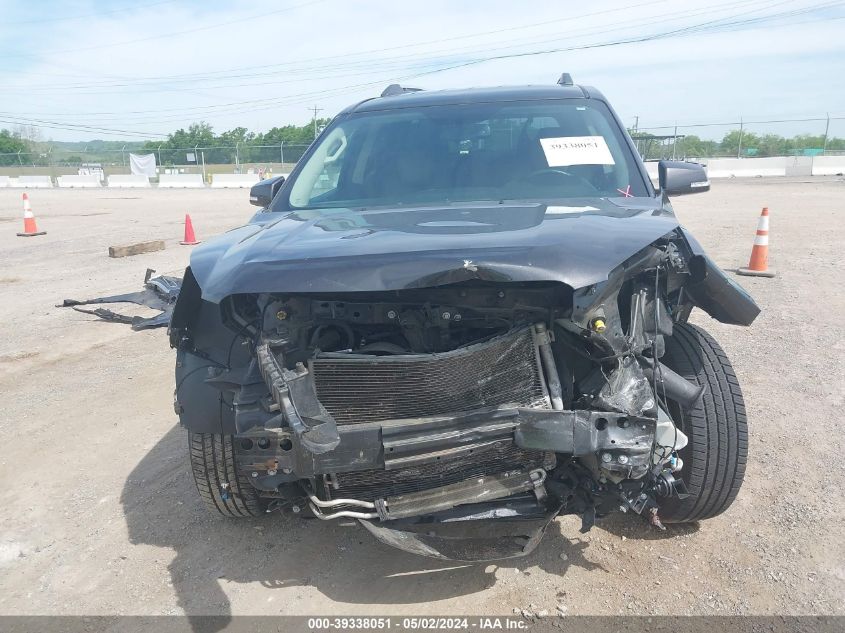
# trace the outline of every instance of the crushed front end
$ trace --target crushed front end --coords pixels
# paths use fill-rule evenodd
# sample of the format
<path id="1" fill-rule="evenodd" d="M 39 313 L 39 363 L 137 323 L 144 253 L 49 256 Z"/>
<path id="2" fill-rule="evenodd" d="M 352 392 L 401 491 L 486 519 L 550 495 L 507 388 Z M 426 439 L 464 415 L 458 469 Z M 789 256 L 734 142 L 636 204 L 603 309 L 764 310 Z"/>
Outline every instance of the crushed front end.
<path id="1" fill-rule="evenodd" d="M 177 384 L 218 391 L 223 416 L 231 421 L 235 465 L 272 509 L 306 513 L 322 520 L 356 519 L 383 542 L 423 555 L 462 560 L 497 559 L 527 554 L 536 546 L 549 522 L 558 514 L 579 514 L 586 532 L 597 517 L 616 510 L 633 511 L 660 527 L 660 500 L 687 494 L 679 473 L 684 465 L 678 454 L 688 439 L 672 418 L 699 399 L 703 390 L 659 362 L 675 322 L 685 321 L 698 296 L 714 296 L 715 290 L 701 285 L 723 282 L 700 267 L 708 265 L 678 230 L 628 259 L 602 283 L 574 289 L 560 282 L 502 282 L 474 279 L 433 287 L 354 293 L 259 293 L 228 296 L 220 305 L 202 304 L 197 316 L 220 310 L 219 329 L 235 333 L 225 353 L 211 359 L 177 315 L 170 336 L 179 350 Z M 737 294 L 726 304 L 727 318 L 740 320 L 757 308 Z M 188 414 L 177 388 L 177 412 Z"/>

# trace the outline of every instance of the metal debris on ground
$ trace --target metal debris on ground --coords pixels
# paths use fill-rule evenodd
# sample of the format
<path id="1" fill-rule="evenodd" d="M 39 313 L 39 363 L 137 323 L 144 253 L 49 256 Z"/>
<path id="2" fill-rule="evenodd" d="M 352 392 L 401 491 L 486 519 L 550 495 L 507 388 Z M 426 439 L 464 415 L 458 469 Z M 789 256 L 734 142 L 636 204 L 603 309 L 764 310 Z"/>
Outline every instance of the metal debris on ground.
<path id="1" fill-rule="evenodd" d="M 182 278 L 164 275 L 151 276 L 156 272 L 152 269 L 147 269 L 144 280 L 144 289 L 136 292 L 107 296 L 85 300 L 66 299 L 58 307 L 70 307 L 80 312 L 94 315 L 104 320 L 113 322 L 130 324 L 133 330 L 140 330 L 167 326 L 182 284 Z M 149 317 L 131 316 L 118 313 L 106 308 L 85 309 L 79 306 L 98 304 L 111 304 L 113 303 L 132 303 L 148 307 L 155 310 L 160 310 L 159 314 Z"/>

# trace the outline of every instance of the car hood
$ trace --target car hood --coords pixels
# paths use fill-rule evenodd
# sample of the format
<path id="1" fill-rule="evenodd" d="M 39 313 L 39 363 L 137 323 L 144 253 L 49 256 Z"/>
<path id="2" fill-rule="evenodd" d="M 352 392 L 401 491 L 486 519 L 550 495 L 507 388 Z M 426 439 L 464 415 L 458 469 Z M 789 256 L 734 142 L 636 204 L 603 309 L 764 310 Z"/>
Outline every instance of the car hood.
<path id="1" fill-rule="evenodd" d="M 576 289 L 606 280 L 611 271 L 629 257 L 679 226 L 671 208 L 659 199 L 633 198 L 629 199 L 571 200 L 555 205 L 529 203 L 453 204 L 448 206 L 366 210 L 356 209 L 306 210 L 287 213 L 267 213 L 267 220 L 230 231 L 195 249 L 190 266 L 206 300 L 217 303 L 230 294 L 272 292 L 342 292 L 394 290 L 437 286 L 475 279 L 500 282 L 557 281 Z"/>

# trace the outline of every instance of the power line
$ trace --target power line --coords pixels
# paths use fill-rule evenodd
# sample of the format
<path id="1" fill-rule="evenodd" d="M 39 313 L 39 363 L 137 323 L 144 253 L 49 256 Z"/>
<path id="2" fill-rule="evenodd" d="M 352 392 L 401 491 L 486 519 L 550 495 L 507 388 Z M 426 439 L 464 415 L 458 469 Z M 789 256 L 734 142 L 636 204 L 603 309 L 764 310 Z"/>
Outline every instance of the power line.
<path id="1" fill-rule="evenodd" d="M 160 115 L 148 120 L 157 122 L 185 120 L 185 116 L 210 116 L 243 111 L 239 106 L 264 106 L 257 109 L 266 109 L 291 102 L 298 97 L 320 96 L 339 93 L 350 89 L 363 88 L 384 82 L 414 78 L 492 60 L 519 56 L 545 54 L 570 50 L 581 50 L 589 48 L 616 45 L 660 38 L 688 30 L 699 29 L 715 23 L 717 27 L 728 18 L 723 17 L 716 20 L 671 31 L 654 34 L 634 40 L 628 39 L 538 51 L 533 51 L 471 59 L 465 62 L 446 64 L 418 72 L 412 72 L 398 79 L 395 75 L 373 81 L 338 87 L 330 89 L 255 100 L 172 109 L 180 114 L 167 118 Z M 126 113 L 113 112 L 95 113 L 99 115 L 114 115 L 119 117 L 115 120 L 127 120 L 127 114 L 154 114 L 168 111 L 168 109 L 155 110 Z M 758 18 L 768 20 L 780 17 L 782 13 Z M 94 116 L 94 113 L 72 115 L 56 114 L 56 116 Z M 143 119 L 136 117 L 130 117 L 140 123 Z M 429 62 L 424 60 L 422 67 L 426 68 Z M 805 11 L 818 8 L 809 6 Z M 736 18 L 739 14 L 734 14 L 729 18 Z M 194 115 L 187 115 L 192 111 Z"/>
<path id="2" fill-rule="evenodd" d="M 507 58 L 550 54 L 548 53 L 607 47 L 654 40 L 686 32 L 704 25 L 695 25 L 685 28 L 641 37 L 544 50 L 493 56 L 475 59 L 445 67 L 399 77 L 386 78 L 375 81 L 343 86 L 324 90 L 314 91 L 283 97 L 268 98 L 207 107 L 219 107 L 249 105 L 248 111 L 252 112 L 302 102 L 290 99 L 302 98 L 306 100 L 314 96 L 324 96 L 345 92 L 351 90 L 379 85 L 389 81 L 401 81 L 494 60 Z M 235 107 L 227 110 L 218 110 L 209 114 L 228 114 L 246 111 L 240 107 Z M 182 120 L 184 117 L 176 117 L 171 120 Z M 158 116 L 157 121 L 167 120 Z M 777 15 L 765 17 L 780 17 Z M 201 112 L 198 116 L 204 116 Z"/>
<path id="3" fill-rule="evenodd" d="M 649 1 L 618 8 L 565 17 L 557 19 L 467 34 L 445 38 L 407 43 L 396 46 L 378 48 L 327 56 L 311 57 L 305 60 L 294 60 L 276 64 L 266 65 L 262 68 L 285 68 L 297 63 L 306 62 L 310 64 L 309 69 L 317 63 L 340 59 L 348 60 L 348 58 L 375 53 L 389 52 L 452 41 L 469 39 L 511 31 L 529 29 L 565 21 L 569 22 L 588 17 L 594 17 L 610 13 L 618 13 L 633 9 L 655 4 L 663 4 L 665 0 L 651 0 Z M 168 75 L 136 78 L 137 82 L 149 80 L 157 81 L 169 79 L 178 80 L 189 80 L 245 70 L 254 70 L 256 65 L 249 65 L 217 71 L 210 71 L 205 73 Z M 744 2 L 727 2 L 720 6 L 735 6 Z M 690 11 L 673 12 L 680 15 L 690 15 Z M 368 59 L 352 63 L 368 62 Z M 413 55 L 404 55 L 408 57 Z"/>
<path id="4" fill-rule="evenodd" d="M 250 105 L 249 111 L 267 109 L 297 102 L 290 100 L 302 97 L 322 96 L 353 89 L 367 87 L 388 81 L 415 78 L 467 66 L 496 60 L 520 57 L 542 55 L 559 52 L 616 46 L 694 34 L 717 32 L 722 29 L 752 23 L 759 24 L 789 16 L 804 14 L 818 9 L 842 4 L 841 1 L 816 5 L 796 10 L 775 13 L 744 20 L 736 19 L 754 11 L 750 11 L 697 24 L 643 36 L 587 44 L 481 57 L 397 78 L 396 77 L 324 90 L 285 96 L 193 108 L 218 109 L 207 114 L 216 115 L 243 111 L 242 105 Z M 56 125 L 59 123 L 51 120 L 50 124 Z M 158 116 L 157 121 L 167 120 Z M 781 2 L 771 6 L 776 6 L 785 3 Z M 222 108 L 232 108 L 227 111 Z"/>
<path id="5" fill-rule="evenodd" d="M 313 116 L 314 138 L 316 139 L 318 135 L 317 124 L 317 116 L 318 112 L 322 111 L 324 108 L 318 108 L 316 105 L 312 108 L 308 108 L 309 111 L 313 111 Z"/>
<path id="6" fill-rule="evenodd" d="M 0 123 L 5 123 L 13 125 L 24 125 L 39 128 L 44 128 L 65 130 L 72 131 L 85 131 L 115 135 L 119 134 L 126 135 L 139 136 L 147 138 L 151 136 L 166 137 L 168 134 L 151 132 L 147 133 L 128 130 L 109 128 L 43 120 L 41 119 L 25 119 L 18 117 L 10 117 L 8 118 L 0 118 Z"/>
<path id="7" fill-rule="evenodd" d="M 428 44 L 470 38 L 500 32 L 536 27 L 539 23 L 525 25 L 461 36 L 408 44 L 398 47 L 390 47 L 330 56 L 319 57 L 270 65 L 240 67 L 240 70 L 253 70 L 260 68 L 260 72 L 219 78 L 224 79 L 265 76 L 275 74 L 307 73 L 311 76 L 326 74 L 318 71 L 343 74 L 342 70 L 359 66 L 371 66 L 373 59 L 352 60 L 348 58 L 372 53 L 385 52 Z M 742 7 L 748 5 L 763 5 L 759 10 L 785 4 L 788 0 L 772 4 L 769 0 L 746 0 L 729 2 L 694 11 L 673 11 L 648 17 L 623 20 L 580 29 L 568 29 L 565 40 L 570 39 L 573 33 L 593 34 L 598 33 L 603 34 L 632 28 L 641 24 L 652 25 L 689 17 L 718 12 L 723 7 Z M 168 79 L 177 80 L 181 83 L 214 80 L 215 71 L 190 75 L 177 75 L 135 78 L 124 83 L 104 82 L 84 82 L 36 87 L 37 90 L 62 91 L 73 89 L 89 90 L 98 87 L 134 87 L 139 83 L 148 82 L 169 84 Z M 447 55 L 462 53 L 483 53 L 492 50 L 506 50 L 521 46 L 512 44 L 513 39 L 498 42 L 483 45 L 480 50 L 473 50 L 480 45 L 475 45 L 429 51 L 428 56 L 421 57 L 418 53 L 391 56 L 391 64 L 403 59 L 424 60 L 442 59 L 431 53 L 443 53 Z M 560 19 L 570 21 L 604 14 L 608 11 L 599 11 Z M 562 38 L 558 36 L 551 39 L 538 40 L 534 36 L 528 43 L 534 45 L 551 42 L 560 42 Z M 653 3 L 649 2 L 620 8 L 619 12 Z M 329 64 L 321 63 L 339 59 L 343 62 Z M 512 43 L 507 46 L 499 46 L 505 42 Z M 553 20 L 545 23 L 550 24 L 561 20 Z M 31 91 L 33 87 L 22 87 Z M 17 87 L 7 85 L 6 89 Z M 267 70 L 274 67 L 278 70 Z M 222 73 L 232 71 L 216 71 Z"/>
<path id="8" fill-rule="evenodd" d="M 40 17 L 37 19 L 9 22 L 5 22 L 5 26 L 14 26 L 30 24 L 40 24 L 70 21 L 92 18 L 98 18 L 107 15 L 126 12 L 128 10 L 139 9 L 143 10 L 165 4 L 173 4 L 177 0 L 159 0 L 158 2 L 154 2 L 142 5 L 134 4 L 115 9 L 102 10 L 92 13 L 69 16 L 47 17 Z"/>
<path id="9" fill-rule="evenodd" d="M 263 19 L 269 16 L 287 12 L 327 1 L 328 0 L 311 0 L 305 2 L 280 9 L 264 12 L 227 21 L 179 31 L 154 35 L 136 39 L 71 49 L 49 50 L 38 54 L 16 53 L 6 54 L 5 57 L 35 57 L 76 52 L 83 52 L 139 43 L 204 31 L 258 19 Z"/>

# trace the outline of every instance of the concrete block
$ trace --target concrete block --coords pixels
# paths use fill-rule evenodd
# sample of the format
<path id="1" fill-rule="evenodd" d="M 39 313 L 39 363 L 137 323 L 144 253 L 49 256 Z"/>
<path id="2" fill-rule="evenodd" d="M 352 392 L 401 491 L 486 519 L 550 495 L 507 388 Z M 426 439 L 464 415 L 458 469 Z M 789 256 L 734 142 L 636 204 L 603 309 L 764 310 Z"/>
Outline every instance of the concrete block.
<path id="1" fill-rule="evenodd" d="M 648 161 L 644 163 L 648 174 L 654 185 L 658 184 L 659 175 L 658 170 L 658 162 L 652 161 Z"/>
<path id="2" fill-rule="evenodd" d="M 33 176 L 19 176 L 17 179 L 16 186 L 20 188 L 53 188 L 53 183 L 51 177 L 47 175 L 35 175 Z"/>
<path id="3" fill-rule="evenodd" d="M 159 176 L 159 188 L 204 188 L 205 184 L 201 174 L 163 174 Z"/>
<path id="4" fill-rule="evenodd" d="M 99 188 L 101 184 L 98 176 L 94 175 L 64 175 L 57 178 L 57 183 L 60 188 Z"/>
<path id="5" fill-rule="evenodd" d="M 772 157 L 770 158 L 745 158 L 741 159 L 727 158 L 710 159 L 707 163 L 708 178 L 753 177 L 785 176 L 788 158 L 780 157 Z"/>
<path id="6" fill-rule="evenodd" d="M 815 156 L 812 160 L 811 172 L 813 176 L 832 176 L 845 175 L 845 156 Z"/>
<path id="7" fill-rule="evenodd" d="M 796 156 L 794 157 L 789 157 L 785 159 L 785 176 L 797 177 L 812 176 L 812 169 L 813 157 L 807 156 Z"/>
<path id="8" fill-rule="evenodd" d="M 214 174 L 212 178 L 211 188 L 249 188 L 260 181 L 257 174 Z"/>

